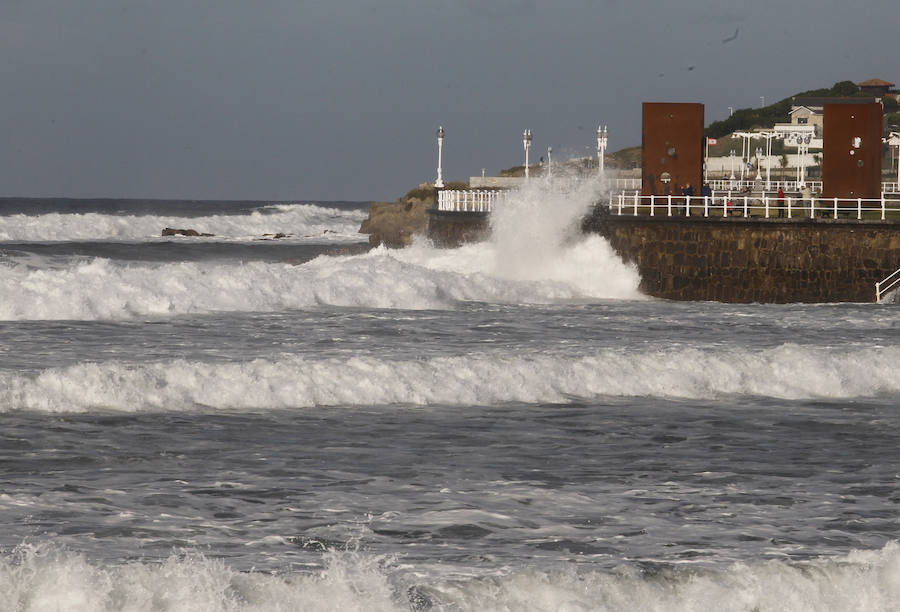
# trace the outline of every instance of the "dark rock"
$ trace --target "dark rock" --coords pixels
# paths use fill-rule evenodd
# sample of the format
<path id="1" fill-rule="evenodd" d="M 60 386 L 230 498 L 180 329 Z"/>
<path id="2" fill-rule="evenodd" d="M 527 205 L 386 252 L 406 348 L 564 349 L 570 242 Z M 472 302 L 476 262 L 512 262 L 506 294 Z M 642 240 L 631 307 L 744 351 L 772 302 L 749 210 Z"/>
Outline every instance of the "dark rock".
<path id="1" fill-rule="evenodd" d="M 435 192 L 433 184 L 425 183 L 405 194 L 395 202 L 373 202 L 370 206 L 369 216 L 361 225 L 359 232 L 369 234 L 370 246 L 384 245 L 393 248 L 400 248 L 410 245 L 415 234 L 424 234 L 427 226 L 427 211 L 435 206 Z"/>
<path id="2" fill-rule="evenodd" d="M 161 234 L 163 236 L 172 236 L 179 235 L 195 237 L 208 237 L 213 236 L 213 234 L 207 233 L 201 233 L 193 229 L 186 229 L 164 228 Z"/>

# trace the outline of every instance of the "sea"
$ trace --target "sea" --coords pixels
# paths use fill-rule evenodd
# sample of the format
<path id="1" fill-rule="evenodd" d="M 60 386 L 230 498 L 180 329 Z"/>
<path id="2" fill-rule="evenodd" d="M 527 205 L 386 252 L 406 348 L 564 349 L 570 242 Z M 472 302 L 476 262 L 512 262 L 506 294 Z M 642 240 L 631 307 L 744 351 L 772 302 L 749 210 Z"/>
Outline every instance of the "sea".
<path id="1" fill-rule="evenodd" d="M 407 249 L 370 248 L 359 228 L 369 209 L 366 202 L 1 199 L 0 223 L 0 612 L 189 611 L 886 611 L 900 608 L 900 312 L 898 304 L 734 304 L 664 301 L 641 294 L 638 270 L 620 260 L 601 236 L 581 234 L 578 222 L 605 193 L 602 181 L 565 187 L 537 180 L 493 213 L 491 239 L 454 249 L 436 248 L 421 236 Z M 200 236 L 161 236 L 163 228 L 194 229 Z"/>

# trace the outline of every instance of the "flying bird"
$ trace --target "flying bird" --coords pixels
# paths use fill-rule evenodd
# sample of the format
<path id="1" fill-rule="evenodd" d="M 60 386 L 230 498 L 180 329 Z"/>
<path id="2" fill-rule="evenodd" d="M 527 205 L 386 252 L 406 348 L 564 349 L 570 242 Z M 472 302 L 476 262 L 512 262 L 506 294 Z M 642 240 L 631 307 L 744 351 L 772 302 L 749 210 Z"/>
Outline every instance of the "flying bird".
<path id="1" fill-rule="evenodd" d="M 721 43 L 726 44 L 734 40 L 738 37 L 739 31 L 739 26 L 735 31 L 733 35 L 729 37 L 723 39 Z"/>

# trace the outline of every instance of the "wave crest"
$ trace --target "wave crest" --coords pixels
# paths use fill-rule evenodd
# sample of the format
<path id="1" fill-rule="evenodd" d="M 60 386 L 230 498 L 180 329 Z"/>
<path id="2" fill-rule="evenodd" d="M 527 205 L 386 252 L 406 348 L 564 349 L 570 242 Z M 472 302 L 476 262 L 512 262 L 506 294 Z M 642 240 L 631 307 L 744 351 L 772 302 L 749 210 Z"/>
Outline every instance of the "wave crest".
<path id="1" fill-rule="evenodd" d="M 607 351 L 580 357 L 550 356 L 523 357 L 519 352 L 498 352 L 407 361 L 369 357 L 315 360 L 298 357 L 224 364 L 177 361 L 130 365 L 118 363 L 84 363 L 62 368 L 51 368 L 32 375 L 0 374 L 0 405 L 10 409 L 62 412 L 105 410 L 131 412 L 217 409 L 242 410 L 308 408 L 323 406 L 420 405 L 491 405 L 512 402 L 565 404 L 576 400 L 608 396 L 647 396 L 678 399 L 748 395 L 790 399 L 867 397 L 900 392 L 895 370 L 900 348 L 867 348 L 851 351 L 789 345 L 757 352 L 737 349 L 625 352 Z"/>
<path id="2" fill-rule="evenodd" d="M 851 552 L 847 557 L 792 564 L 781 561 L 734 565 L 723 569 L 668 569 L 647 574 L 627 565 L 614 572 L 524 569 L 510 570 L 499 576 L 447 580 L 403 573 L 392 559 L 354 552 L 327 552 L 324 557 L 324 569 L 303 574 L 270 575 L 257 572 L 243 573 L 196 553 L 175 554 L 156 564 L 151 562 L 108 565 L 88 561 L 84 556 L 46 546 L 23 545 L 0 561 L 0 580 L 4 585 L 4 610 L 91 612 L 110 610 L 182 610 L 247 612 L 279 610 L 335 610 L 379 612 L 439 609 L 491 611 L 511 610 L 580 612 L 590 610 L 622 611 L 643 610 L 747 612 L 753 610 L 876 612 L 894 610 L 900 597 L 900 548 L 893 541 L 880 550 Z"/>
<path id="3" fill-rule="evenodd" d="M 359 241 L 358 229 L 366 214 L 359 210 L 343 210 L 307 204 L 269 206 L 270 212 L 255 211 L 242 215 L 216 215 L 197 217 L 146 215 L 116 215 L 97 213 L 50 213 L 38 215 L 18 214 L 3 216 L 0 225 L 0 241 L 82 241 L 105 240 L 140 241 L 159 238 L 164 227 L 195 229 L 200 232 L 214 234 L 217 239 L 254 239 L 266 234 L 284 233 L 299 238 L 306 236 L 335 239 L 342 236 L 345 240 L 349 237 Z"/>

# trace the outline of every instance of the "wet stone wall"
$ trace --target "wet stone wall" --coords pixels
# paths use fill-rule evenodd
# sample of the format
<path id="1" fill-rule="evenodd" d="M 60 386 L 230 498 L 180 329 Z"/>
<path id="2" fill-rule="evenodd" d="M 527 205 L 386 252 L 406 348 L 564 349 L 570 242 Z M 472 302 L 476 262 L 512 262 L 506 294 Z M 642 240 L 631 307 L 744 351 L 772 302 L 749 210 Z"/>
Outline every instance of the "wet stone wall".
<path id="1" fill-rule="evenodd" d="M 870 302 L 875 300 L 875 284 L 900 267 L 900 223 L 846 220 L 679 218 L 636 216 L 601 216 L 585 219 L 584 230 L 604 235 L 623 259 L 636 265 L 642 278 L 641 290 L 652 296 L 676 300 L 706 300 L 726 302 Z"/>
<path id="2" fill-rule="evenodd" d="M 755 302 L 871 302 L 875 300 L 875 284 L 900 268 L 900 223 L 838 219 L 764 219 L 596 215 L 584 219 L 583 230 L 605 236 L 621 258 L 636 265 L 641 275 L 641 290 L 650 296 L 676 300 L 744 303 Z M 430 210 L 427 234 L 437 246 L 452 247 L 486 238 L 490 232 L 489 217 L 486 213 L 439 212 Z"/>
<path id="3" fill-rule="evenodd" d="M 466 243 L 484 240 L 488 237 L 490 229 L 489 213 L 477 212 L 466 212 L 440 211 L 430 208 L 427 212 L 428 218 L 426 233 L 429 239 L 438 247 L 456 248 Z"/>

